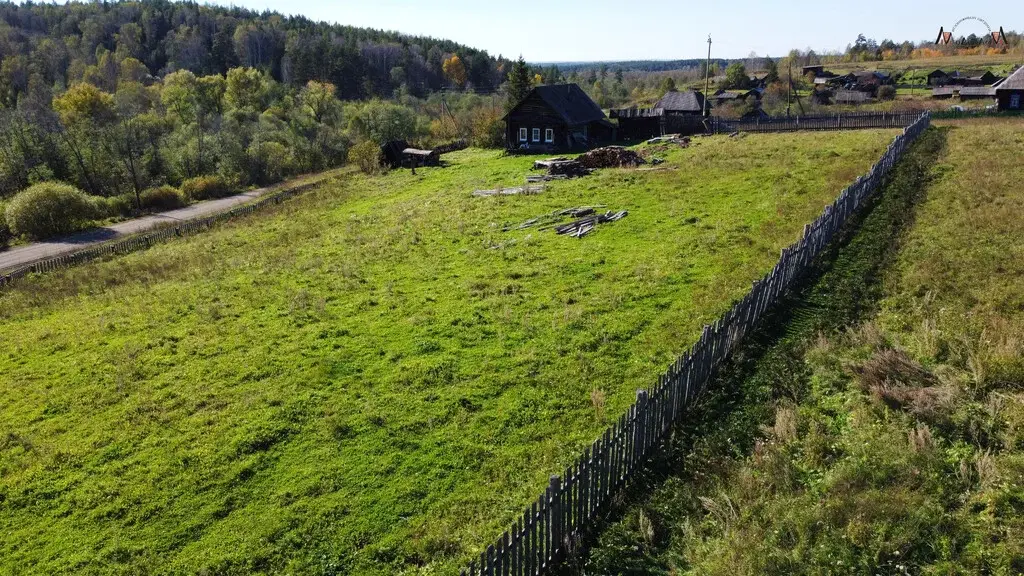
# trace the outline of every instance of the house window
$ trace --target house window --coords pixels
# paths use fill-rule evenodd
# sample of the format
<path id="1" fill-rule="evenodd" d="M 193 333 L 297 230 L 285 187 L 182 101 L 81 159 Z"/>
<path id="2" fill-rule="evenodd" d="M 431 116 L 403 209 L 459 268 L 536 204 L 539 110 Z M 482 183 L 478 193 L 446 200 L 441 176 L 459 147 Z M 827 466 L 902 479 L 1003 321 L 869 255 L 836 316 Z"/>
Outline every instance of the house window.
<path id="1" fill-rule="evenodd" d="M 1011 94 L 1010 99 L 1010 105 L 1009 105 L 1011 109 L 1017 109 L 1021 108 L 1021 94 L 1015 93 L 1016 94 Z"/>
<path id="2" fill-rule="evenodd" d="M 545 131 L 545 142 L 548 143 L 552 143 L 554 140 L 554 130 L 548 127 Z"/>
<path id="3" fill-rule="evenodd" d="M 526 142 L 527 140 L 527 128 L 524 127 L 519 129 L 519 141 L 522 142 Z"/>
<path id="4" fill-rule="evenodd" d="M 535 143 L 540 141 L 540 129 L 538 128 L 533 128 L 532 131 L 532 139 Z"/>

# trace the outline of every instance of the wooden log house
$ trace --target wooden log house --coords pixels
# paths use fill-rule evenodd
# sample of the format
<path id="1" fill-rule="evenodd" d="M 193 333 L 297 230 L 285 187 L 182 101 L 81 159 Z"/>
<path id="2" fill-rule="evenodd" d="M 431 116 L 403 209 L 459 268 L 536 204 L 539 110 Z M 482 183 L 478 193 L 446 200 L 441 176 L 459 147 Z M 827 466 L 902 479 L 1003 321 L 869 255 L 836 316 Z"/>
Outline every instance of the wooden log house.
<path id="1" fill-rule="evenodd" d="M 1008 111 L 1024 111 L 1024 66 L 1022 66 L 998 85 L 995 90 L 999 110 Z"/>
<path id="2" fill-rule="evenodd" d="M 596 103 L 576 84 L 535 86 L 504 118 L 506 125 L 506 149 L 536 152 L 556 152 L 586 150 L 614 140 L 615 136 L 615 127 Z"/>

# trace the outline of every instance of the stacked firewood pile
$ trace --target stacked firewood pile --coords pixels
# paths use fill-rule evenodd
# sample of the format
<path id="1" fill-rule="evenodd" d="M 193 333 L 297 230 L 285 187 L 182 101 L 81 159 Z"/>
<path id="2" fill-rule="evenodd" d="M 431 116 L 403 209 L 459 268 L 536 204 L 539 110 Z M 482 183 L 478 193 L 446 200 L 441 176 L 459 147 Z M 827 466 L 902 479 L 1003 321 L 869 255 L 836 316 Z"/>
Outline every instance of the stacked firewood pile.
<path id="1" fill-rule="evenodd" d="M 581 155 L 577 159 L 582 166 L 589 169 L 604 168 L 627 167 L 635 167 L 647 163 L 640 155 L 633 151 L 622 147 L 613 146 L 594 149 Z"/>
<path id="2" fill-rule="evenodd" d="M 590 174 L 591 170 L 587 169 L 578 160 L 570 160 L 563 157 L 535 161 L 533 167 L 535 170 L 542 169 L 547 171 L 547 175 L 554 178 L 569 178 L 586 176 Z"/>

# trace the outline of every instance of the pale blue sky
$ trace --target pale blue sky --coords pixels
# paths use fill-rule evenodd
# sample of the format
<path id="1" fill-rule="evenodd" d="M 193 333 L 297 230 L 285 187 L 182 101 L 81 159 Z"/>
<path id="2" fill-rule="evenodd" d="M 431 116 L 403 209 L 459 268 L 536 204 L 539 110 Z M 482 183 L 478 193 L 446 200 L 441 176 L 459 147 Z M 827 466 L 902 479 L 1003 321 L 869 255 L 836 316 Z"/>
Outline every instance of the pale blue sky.
<path id="1" fill-rule="evenodd" d="M 859 0 L 851 3 L 828 0 L 779 0 L 771 2 L 752 0 L 714 0 L 707 2 L 653 0 L 634 2 L 619 0 L 525 0 L 488 3 L 468 0 L 235 0 L 233 4 L 261 10 L 267 8 L 288 14 L 302 14 L 312 19 L 446 38 L 513 58 L 521 53 L 530 62 L 700 58 L 706 54 L 706 35 L 713 35 L 713 56 L 728 58 L 745 57 L 752 51 L 773 56 L 785 55 L 791 48 L 842 49 L 861 33 L 880 41 L 887 37 L 898 41 L 934 39 L 940 25 L 949 29 L 960 17 L 975 16 L 985 19 L 995 29 L 1024 29 L 1024 4 L 1007 0 L 931 0 L 927 2 L 900 0 Z M 957 33 L 982 33 L 985 29 L 978 23 L 965 23 Z"/>

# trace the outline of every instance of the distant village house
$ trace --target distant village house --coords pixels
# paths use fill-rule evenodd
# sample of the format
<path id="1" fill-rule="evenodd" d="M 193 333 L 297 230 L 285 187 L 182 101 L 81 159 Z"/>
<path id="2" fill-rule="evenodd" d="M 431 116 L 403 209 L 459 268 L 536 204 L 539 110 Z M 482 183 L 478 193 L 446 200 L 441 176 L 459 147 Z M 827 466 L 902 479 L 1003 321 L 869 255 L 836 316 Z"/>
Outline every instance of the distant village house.
<path id="1" fill-rule="evenodd" d="M 1024 110 L 1024 66 L 1022 66 L 998 85 L 995 88 L 995 93 L 998 103 L 999 110 L 1010 111 L 1020 111 Z"/>

